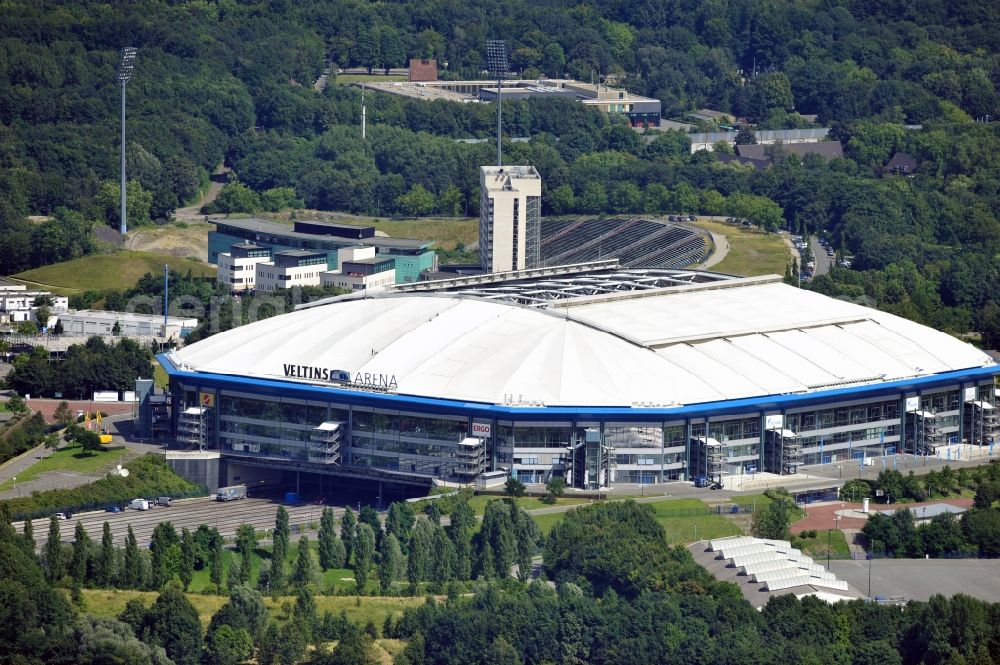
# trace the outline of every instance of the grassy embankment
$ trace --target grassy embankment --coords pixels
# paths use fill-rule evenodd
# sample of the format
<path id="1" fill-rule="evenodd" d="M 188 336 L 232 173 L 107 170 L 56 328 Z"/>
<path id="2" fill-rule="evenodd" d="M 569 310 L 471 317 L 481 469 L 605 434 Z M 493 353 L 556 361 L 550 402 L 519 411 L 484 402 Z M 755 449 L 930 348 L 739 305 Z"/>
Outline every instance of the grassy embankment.
<path id="1" fill-rule="evenodd" d="M 173 270 L 185 274 L 190 270 L 195 275 L 215 275 L 216 267 L 188 259 L 145 252 L 127 250 L 107 254 L 98 254 L 34 269 L 17 274 L 13 278 L 28 285 L 49 290 L 62 295 L 72 295 L 86 290 L 125 289 L 132 288 L 145 273 L 161 274 L 165 263 Z"/>
<path id="2" fill-rule="evenodd" d="M 57 450 L 50 456 L 42 459 L 17 474 L 18 482 L 23 483 L 33 480 L 46 473 L 60 471 L 68 471 L 88 475 L 111 469 L 120 461 L 128 461 L 136 455 L 122 446 L 106 447 L 94 452 L 84 452 L 80 445 L 72 445 Z M 0 492 L 13 488 L 13 483 L 10 479 L 0 484 Z"/>
<path id="3" fill-rule="evenodd" d="M 787 265 L 791 258 L 790 250 L 781 235 L 773 233 L 768 234 L 756 229 L 706 220 L 699 220 L 694 224 L 709 231 L 725 236 L 730 246 L 729 252 L 721 262 L 711 268 L 712 271 L 745 276 L 754 276 L 768 274 L 783 275 Z"/>

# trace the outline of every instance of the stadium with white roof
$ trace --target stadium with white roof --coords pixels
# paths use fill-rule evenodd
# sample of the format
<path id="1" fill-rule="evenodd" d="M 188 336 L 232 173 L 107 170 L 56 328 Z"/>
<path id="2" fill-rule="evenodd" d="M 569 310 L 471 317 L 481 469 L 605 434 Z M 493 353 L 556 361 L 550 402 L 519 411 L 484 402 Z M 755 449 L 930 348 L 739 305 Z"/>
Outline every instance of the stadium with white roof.
<path id="1" fill-rule="evenodd" d="M 170 376 L 174 430 L 180 442 L 218 451 L 231 462 L 339 474 L 368 474 L 382 479 L 471 481 L 488 471 L 510 472 L 526 482 L 544 482 L 553 475 L 565 475 L 570 486 L 589 488 L 757 472 L 796 473 L 800 466 L 896 452 L 928 453 L 949 442 L 989 443 L 997 434 L 995 378 L 1000 367 L 985 353 L 946 334 L 892 315 L 783 284 L 779 277 L 737 278 L 698 271 L 621 269 L 609 262 L 404 285 L 384 294 L 342 296 L 225 332 L 158 357 Z"/>

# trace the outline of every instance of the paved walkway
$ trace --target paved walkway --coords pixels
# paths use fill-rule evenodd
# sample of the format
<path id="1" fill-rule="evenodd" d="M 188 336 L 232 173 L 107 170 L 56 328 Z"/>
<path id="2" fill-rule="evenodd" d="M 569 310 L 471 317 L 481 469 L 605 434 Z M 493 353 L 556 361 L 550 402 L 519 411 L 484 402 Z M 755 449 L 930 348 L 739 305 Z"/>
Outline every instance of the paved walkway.
<path id="1" fill-rule="evenodd" d="M 87 474 L 66 470 L 46 472 L 31 480 L 17 485 L 8 490 L 0 492 L 0 501 L 29 495 L 33 492 L 55 489 L 67 489 L 90 483 L 103 477 L 106 471 Z M 150 452 L 162 453 L 163 449 L 159 443 L 149 443 L 136 441 L 127 435 L 132 423 L 130 413 L 106 417 L 104 421 L 113 437 L 112 446 L 121 448 L 121 459 L 125 461 Z M 0 466 L 0 483 L 6 482 L 50 455 L 55 451 L 39 446 Z M 115 410 L 105 408 L 106 402 L 99 405 L 102 411 Z M 119 432 L 119 424 L 125 430 L 124 434 Z M 38 400 L 57 403 L 61 400 Z M 131 411 L 131 404 L 125 403 L 126 407 Z"/>
<path id="2" fill-rule="evenodd" d="M 861 530 L 867 522 L 868 516 L 861 512 L 863 504 L 838 501 L 806 505 L 806 517 L 793 525 L 790 530 L 794 534 L 807 530 L 824 531 L 828 529 L 838 528 L 846 532 L 850 530 Z M 903 509 L 942 503 L 968 508 L 972 505 L 972 499 L 966 498 L 952 498 L 918 503 L 894 504 L 871 503 L 869 507 L 869 514 L 886 510 Z"/>
<path id="3" fill-rule="evenodd" d="M 703 268 L 707 269 L 717 265 L 725 259 L 731 249 L 727 238 L 725 235 L 709 231 L 715 248 L 712 254 L 702 265 Z"/>

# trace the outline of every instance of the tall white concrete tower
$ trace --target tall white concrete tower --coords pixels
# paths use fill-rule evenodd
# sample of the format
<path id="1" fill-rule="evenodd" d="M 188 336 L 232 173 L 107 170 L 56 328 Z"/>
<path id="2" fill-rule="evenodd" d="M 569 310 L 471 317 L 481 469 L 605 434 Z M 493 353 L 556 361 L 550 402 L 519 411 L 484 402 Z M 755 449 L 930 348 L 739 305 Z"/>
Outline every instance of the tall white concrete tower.
<path id="1" fill-rule="evenodd" d="M 541 178 L 533 166 L 482 166 L 480 176 L 480 188 L 481 192 L 479 242 L 480 264 L 487 273 L 503 272 L 540 267 Z"/>

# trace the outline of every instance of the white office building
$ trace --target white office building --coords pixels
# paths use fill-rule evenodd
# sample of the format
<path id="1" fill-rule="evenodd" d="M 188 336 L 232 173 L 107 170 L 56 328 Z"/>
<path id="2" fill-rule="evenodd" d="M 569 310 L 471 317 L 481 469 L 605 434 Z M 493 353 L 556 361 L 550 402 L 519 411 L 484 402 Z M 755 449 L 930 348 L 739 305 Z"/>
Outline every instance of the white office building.
<path id="1" fill-rule="evenodd" d="M 256 285 L 256 268 L 258 264 L 271 260 L 271 249 L 248 242 L 243 242 L 232 245 L 229 253 L 219 253 L 218 264 L 217 282 L 226 285 L 234 292 L 240 292 L 254 289 Z"/>
<path id="2" fill-rule="evenodd" d="M 321 282 L 321 274 L 327 270 L 327 256 L 326 252 L 303 250 L 288 250 L 275 253 L 273 260 L 256 263 L 256 287 L 258 291 L 267 292 L 299 286 L 319 286 Z"/>
<path id="3" fill-rule="evenodd" d="M 29 290 L 25 285 L 5 280 L 1 280 L 0 285 L 0 324 L 11 324 L 15 325 L 27 321 L 35 321 L 41 328 L 55 322 L 55 316 L 68 310 L 68 298 L 40 290 Z M 36 316 L 40 305 L 35 304 L 39 298 L 46 298 L 52 303 L 49 307 L 50 316 L 48 321 L 38 321 Z"/>
<path id="4" fill-rule="evenodd" d="M 351 291 L 383 290 L 395 283 L 395 276 L 394 259 L 382 256 L 342 262 L 340 271 L 322 272 L 321 281 L 322 286 L 332 286 Z"/>
<path id="5" fill-rule="evenodd" d="M 488 273 L 505 272 L 540 267 L 541 178 L 533 166 L 482 166 L 480 176 L 481 198 L 479 240 L 481 266 Z"/>

